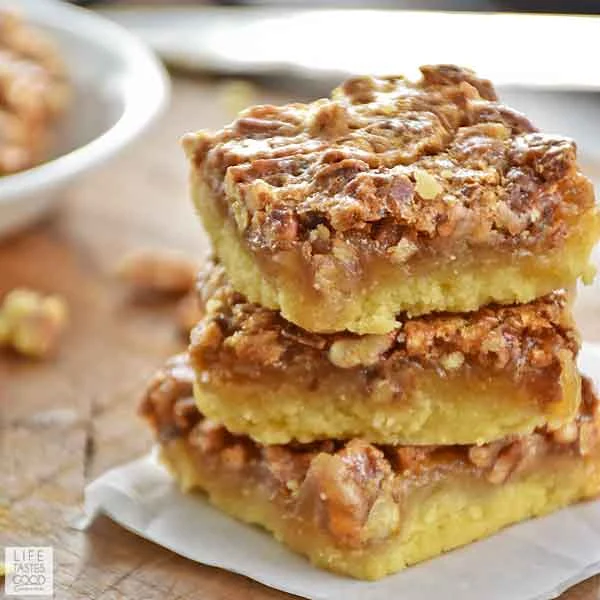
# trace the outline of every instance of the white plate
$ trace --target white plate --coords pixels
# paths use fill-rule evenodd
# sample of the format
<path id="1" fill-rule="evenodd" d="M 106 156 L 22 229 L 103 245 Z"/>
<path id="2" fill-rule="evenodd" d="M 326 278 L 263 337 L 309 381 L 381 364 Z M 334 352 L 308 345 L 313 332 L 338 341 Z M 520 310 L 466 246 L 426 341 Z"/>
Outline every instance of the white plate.
<path id="1" fill-rule="evenodd" d="M 102 12 L 140 36 L 169 63 L 192 70 L 215 71 L 232 75 L 278 76 L 277 86 L 289 89 L 290 97 L 300 94 L 301 98 L 323 96 L 349 73 L 406 73 L 415 75 L 419 64 L 443 62 L 470 66 L 495 83 L 503 101 L 525 112 L 541 130 L 570 136 L 577 140 L 582 167 L 595 178 L 599 177 L 600 146 L 600 69 L 594 68 L 592 57 L 600 55 L 600 17 L 527 14 L 417 12 L 385 10 L 322 10 L 282 7 L 127 7 L 121 8 L 112 6 Z"/>
<path id="2" fill-rule="evenodd" d="M 163 67 L 153 54 L 136 37 L 117 25 L 88 11 L 50 0 L 0 0 L 0 6 L 17 6 L 25 15 L 28 20 L 49 33 L 58 44 L 66 62 L 74 94 L 70 107 L 59 125 L 51 159 L 41 165 L 16 174 L 0 177 L 0 236 L 13 231 L 29 222 L 44 212 L 60 198 L 60 193 L 74 178 L 99 165 L 139 135 L 159 113 L 168 100 L 169 82 Z"/>
<path id="3" fill-rule="evenodd" d="M 600 89 L 600 70 L 594 67 L 593 58 L 600 53 L 600 17 L 493 13 L 459 13 L 423 11 L 310 9 L 273 7 L 234 8 L 230 7 L 181 8 L 168 6 L 147 8 L 108 8 L 103 13 L 137 33 L 167 60 L 181 66 L 242 74 L 284 74 L 302 75 L 309 79 L 352 73 L 414 73 L 420 64 L 453 63 L 472 67 L 499 85 L 543 86 L 576 89 Z"/>

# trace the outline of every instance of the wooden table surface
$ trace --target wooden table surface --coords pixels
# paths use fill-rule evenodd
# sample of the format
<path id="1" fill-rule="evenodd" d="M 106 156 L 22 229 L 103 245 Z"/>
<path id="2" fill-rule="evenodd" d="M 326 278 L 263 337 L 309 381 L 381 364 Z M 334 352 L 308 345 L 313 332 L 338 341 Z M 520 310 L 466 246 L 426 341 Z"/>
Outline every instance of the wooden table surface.
<path id="1" fill-rule="evenodd" d="M 230 118 L 219 95 L 220 84 L 205 80 L 176 79 L 172 107 L 156 126 L 112 163 L 89 175 L 67 194 L 60 209 L 43 223 L 0 243 L 0 295 L 19 285 L 64 295 L 71 309 L 71 324 L 55 360 L 37 363 L 0 353 L 0 545 L 50 545 L 54 546 L 56 598 L 72 600 L 153 599 L 254 600 L 293 598 L 226 571 L 198 565 L 131 534 L 105 518 L 98 519 L 86 533 L 69 526 L 80 513 L 84 485 L 109 468 L 144 454 L 152 443 L 148 432 L 135 413 L 136 404 L 147 379 L 166 357 L 184 346 L 175 329 L 171 304 L 136 306 L 114 278 L 114 268 L 124 253 L 141 247 L 182 249 L 202 259 L 208 252 L 207 242 L 186 196 L 186 164 L 177 139 L 188 130 L 219 126 Z M 599 291 L 589 287 L 578 306 L 578 316 L 588 339 L 600 340 Z M 600 600 L 600 577 L 579 585 L 562 597 L 569 600 Z M 285 101 L 283 94 L 260 89 L 257 100 Z"/>

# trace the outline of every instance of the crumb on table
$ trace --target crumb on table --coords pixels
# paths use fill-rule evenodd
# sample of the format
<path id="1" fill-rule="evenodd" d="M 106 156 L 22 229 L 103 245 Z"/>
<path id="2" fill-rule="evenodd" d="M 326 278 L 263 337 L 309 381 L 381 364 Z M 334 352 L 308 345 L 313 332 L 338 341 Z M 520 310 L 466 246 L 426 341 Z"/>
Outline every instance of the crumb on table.
<path id="1" fill-rule="evenodd" d="M 27 289 L 14 289 L 6 295 L 0 307 L 0 345 L 11 347 L 20 354 L 33 358 L 46 358 L 55 352 L 68 320 L 68 309 L 64 299 L 56 295 L 45 296 L 35 291 Z"/>
<path id="2" fill-rule="evenodd" d="M 138 250 L 124 257 L 117 269 L 117 273 L 121 280 L 130 286 L 134 293 L 148 294 L 184 295 L 194 288 L 198 266 L 196 262 L 191 260 L 182 253 L 172 250 Z"/>

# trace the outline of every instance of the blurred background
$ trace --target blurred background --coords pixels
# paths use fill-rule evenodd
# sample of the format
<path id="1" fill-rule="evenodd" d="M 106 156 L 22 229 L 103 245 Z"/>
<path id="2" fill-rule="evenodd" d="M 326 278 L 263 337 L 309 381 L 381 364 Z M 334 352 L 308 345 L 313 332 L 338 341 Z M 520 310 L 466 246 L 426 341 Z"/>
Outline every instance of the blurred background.
<path id="1" fill-rule="evenodd" d="M 386 1 L 380 0 L 367 3 L 363 0 L 328 0 L 324 1 L 318 0 L 307 1 L 303 0 L 280 0 L 276 1 L 256 0 L 233 0 L 218 2 L 206 2 L 202 0 L 180 0 L 177 4 L 197 5 L 202 4 L 241 5 L 247 4 L 262 5 L 280 5 L 313 6 L 364 7 L 379 8 L 383 7 L 390 8 L 418 10 L 453 10 L 484 11 L 515 10 L 568 13 L 578 12 L 587 13 L 599 13 L 600 9 L 597 2 L 590 0 L 576 0 L 571 2 L 563 0 L 509 0 L 505 1 L 497 0 L 462 0 L 448 1 L 440 0 Z M 86 6 L 104 3 L 138 5 L 166 5 L 175 4 L 166 0 L 81 0 L 74 3 Z"/>
<path id="2" fill-rule="evenodd" d="M 600 20 L 593 15 L 600 12 L 600 2 L 589 0 L 424 0 L 381 0 L 370 2 L 355 0 L 304 1 L 296 0 L 234 0 L 222 1 L 184 0 L 177 2 L 154 0 L 73 0 L 123 25 L 150 45 L 177 75 L 207 76 L 247 81 L 301 100 L 327 95 L 330 89 L 350 73 L 405 73 L 416 76 L 418 64 L 448 62 L 469 66 L 490 79 L 499 87 L 504 101 L 531 115 L 540 128 L 565 133 L 577 139 L 583 152 L 582 160 L 600 164 L 600 103 L 596 94 L 600 87 L 600 73 L 591 67 L 590 59 L 600 51 Z M 251 99 L 238 84 L 239 104 Z"/>

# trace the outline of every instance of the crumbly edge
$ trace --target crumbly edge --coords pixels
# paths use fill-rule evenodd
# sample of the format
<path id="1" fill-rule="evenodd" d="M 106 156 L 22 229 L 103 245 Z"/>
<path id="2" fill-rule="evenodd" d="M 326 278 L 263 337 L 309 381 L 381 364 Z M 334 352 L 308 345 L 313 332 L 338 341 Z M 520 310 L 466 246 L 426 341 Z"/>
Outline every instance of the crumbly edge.
<path id="1" fill-rule="evenodd" d="M 328 440 L 312 444 L 291 444 L 283 446 L 264 446 L 253 442 L 247 437 L 233 435 L 223 427 L 204 418 L 195 406 L 191 394 L 193 375 L 185 356 L 173 358 L 151 383 L 140 408 L 164 449 L 182 445 L 193 459 L 191 479 L 187 483 L 188 487 L 200 486 L 211 491 L 211 484 L 193 480 L 194 466 L 212 465 L 219 478 L 237 477 L 238 481 L 258 483 L 300 523 L 308 520 L 317 533 L 324 535 L 331 547 L 336 549 L 337 557 L 312 555 L 313 560 L 327 567 L 345 571 L 360 577 L 378 577 L 405 565 L 405 557 L 397 558 L 381 572 L 362 572 L 344 567 L 344 556 L 360 556 L 361 549 L 376 549 L 397 536 L 410 521 L 410 515 L 402 515 L 402 507 L 407 508 L 406 499 L 428 491 L 428 483 L 438 482 L 432 489 L 439 489 L 439 482 L 465 478 L 474 486 L 484 485 L 501 496 L 506 489 L 509 496 L 526 487 L 530 477 L 534 480 L 544 465 L 567 465 L 586 468 L 597 458 L 600 420 L 597 401 L 588 381 L 584 379 L 582 408 L 576 420 L 558 430 L 541 429 L 531 435 L 501 440 L 481 446 L 420 447 L 416 446 L 375 446 L 358 439 L 347 441 Z M 598 492 L 598 474 L 595 470 L 594 481 L 584 481 L 583 488 L 561 497 L 561 502 L 528 507 L 525 514 L 510 518 L 491 529 L 458 542 L 465 543 L 515 520 L 543 512 Z M 413 562 L 426 557 L 417 553 Z"/>
<path id="2" fill-rule="evenodd" d="M 332 99 L 279 107 L 266 105 L 248 108 L 230 125 L 213 135 L 206 132 L 187 135 L 183 142 L 199 182 L 205 183 L 218 199 L 223 210 L 251 250 L 270 255 L 295 248 L 317 274 L 339 261 L 347 263 L 350 276 L 360 266 L 360 253 L 372 253 L 401 265 L 427 256 L 461 254 L 474 247 L 539 250 L 560 246 L 570 220 L 595 206 L 591 184 L 578 170 L 575 144 L 567 138 L 542 134 L 521 114 L 498 103 L 492 85 L 466 69 L 445 65 L 422 67 L 423 78 L 415 84 L 400 76 L 384 78 L 363 77 L 349 80 L 333 93 Z"/>

